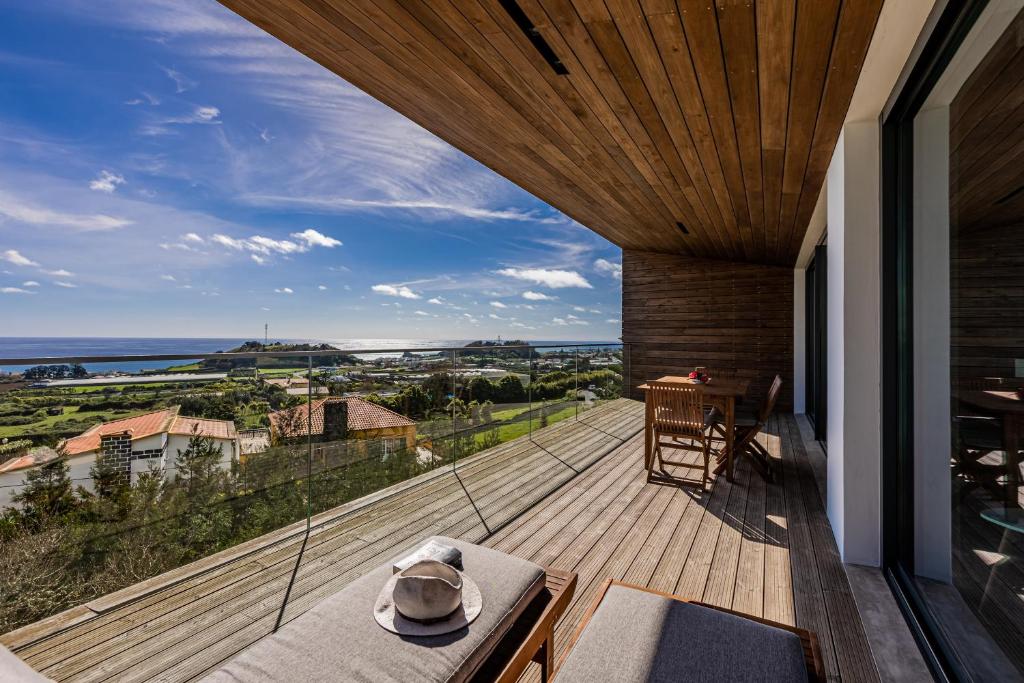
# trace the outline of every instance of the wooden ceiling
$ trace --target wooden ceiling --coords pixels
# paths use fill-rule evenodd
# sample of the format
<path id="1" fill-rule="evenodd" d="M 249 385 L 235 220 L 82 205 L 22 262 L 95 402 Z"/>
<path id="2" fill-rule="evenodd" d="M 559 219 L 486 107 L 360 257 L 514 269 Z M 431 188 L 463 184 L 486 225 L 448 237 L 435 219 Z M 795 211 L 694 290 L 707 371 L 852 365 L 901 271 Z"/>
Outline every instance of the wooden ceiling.
<path id="1" fill-rule="evenodd" d="M 224 5 L 622 248 L 758 262 L 792 264 L 818 196 L 883 0 L 466 0 L 220 0 Z"/>

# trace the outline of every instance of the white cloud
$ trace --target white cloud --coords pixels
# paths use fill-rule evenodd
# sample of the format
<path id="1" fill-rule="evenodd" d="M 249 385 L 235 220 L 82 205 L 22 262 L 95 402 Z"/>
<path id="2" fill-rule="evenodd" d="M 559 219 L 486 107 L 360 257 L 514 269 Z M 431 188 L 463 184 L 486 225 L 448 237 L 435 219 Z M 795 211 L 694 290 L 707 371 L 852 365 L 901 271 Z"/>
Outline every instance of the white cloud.
<path id="1" fill-rule="evenodd" d="M 499 301 L 491 301 L 490 304 L 491 306 L 496 308 L 503 309 L 507 308 L 507 305 Z"/>
<path id="2" fill-rule="evenodd" d="M 313 229 L 308 229 L 299 233 L 292 233 L 291 237 L 295 238 L 303 242 L 309 247 L 320 246 L 320 247 L 331 248 L 343 245 L 341 241 L 325 235 Z"/>
<path id="3" fill-rule="evenodd" d="M 309 228 L 302 233 L 292 233 L 292 237 L 300 241 L 280 240 L 260 235 L 254 235 L 248 238 L 237 238 L 219 233 L 210 236 L 210 241 L 236 251 L 245 251 L 254 252 L 252 257 L 257 263 L 264 264 L 266 259 L 256 258 L 256 254 L 267 256 L 275 253 L 285 255 L 304 253 L 315 247 L 322 247 L 331 248 L 341 245 L 341 242 Z M 190 250 L 185 244 L 179 246 Z M 180 245 L 169 245 L 176 248 Z"/>
<path id="4" fill-rule="evenodd" d="M 101 170 L 98 176 L 89 183 L 89 188 L 93 190 L 108 193 L 113 193 L 118 186 L 126 182 L 124 177 L 107 170 Z"/>
<path id="5" fill-rule="evenodd" d="M 513 327 L 532 330 L 537 328 L 525 324 L 520 322 L 511 322 L 509 326 Z"/>
<path id="6" fill-rule="evenodd" d="M 7 193 L 0 191 L 0 215 L 4 215 L 17 221 L 37 225 L 60 225 L 85 230 L 112 230 L 131 225 L 133 221 L 102 214 L 75 214 L 56 211 L 27 204 Z"/>
<path id="7" fill-rule="evenodd" d="M 605 259 L 601 258 L 595 261 L 594 264 L 595 270 L 600 273 L 607 274 L 616 279 L 622 280 L 622 264 L 611 262 Z"/>
<path id="8" fill-rule="evenodd" d="M 215 234 L 211 237 L 211 241 L 236 250 L 241 250 L 245 248 L 246 244 L 244 240 L 237 239 L 221 234 Z"/>
<path id="9" fill-rule="evenodd" d="M 543 293 L 531 291 L 527 291 L 522 294 L 522 298 L 532 301 L 548 301 L 557 299 L 557 297 L 551 296 Z"/>
<path id="10" fill-rule="evenodd" d="M 583 308 L 585 307 L 578 306 L 573 306 L 573 310 L 577 312 L 586 312 L 587 309 Z"/>
<path id="11" fill-rule="evenodd" d="M 259 265 L 264 265 L 267 263 L 267 259 L 257 254 L 251 254 L 250 256 L 253 261 Z"/>
<path id="12" fill-rule="evenodd" d="M 506 268 L 498 271 L 498 274 L 509 277 L 549 287 L 554 289 L 574 287 L 591 289 L 592 285 L 582 276 L 578 272 L 555 269 L 531 268 Z"/>
<path id="13" fill-rule="evenodd" d="M 180 72 L 171 68 L 161 67 L 162 70 L 168 78 L 172 80 L 175 84 L 176 93 L 182 93 L 195 87 L 197 83 Z"/>
<path id="14" fill-rule="evenodd" d="M 429 317 L 430 314 L 424 311 L 420 310 L 416 310 L 415 312 L 414 310 L 414 314 L 418 316 Z"/>
<path id="15" fill-rule="evenodd" d="M 445 305 L 445 300 L 441 297 L 433 297 L 426 302 L 434 305 Z"/>
<path id="16" fill-rule="evenodd" d="M 406 286 L 402 285 L 397 285 L 379 284 L 371 287 L 373 292 L 385 295 L 409 299 L 420 299 L 421 297 Z"/>
<path id="17" fill-rule="evenodd" d="M 201 244 L 205 242 L 204 238 L 193 232 L 185 234 L 182 238 L 184 240 Z"/>
<path id="18" fill-rule="evenodd" d="M 24 289 L 16 287 L 0 287 L 0 293 L 5 294 L 34 294 L 34 292 Z"/>
<path id="19" fill-rule="evenodd" d="M 54 285 L 64 288 L 77 288 L 76 284 L 64 281 L 54 281 Z"/>
<path id="20" fill-rule="evenodd" d="M 40 283 L 36 281 L 30 280 L 22 283 L 22 287 L 39 287 Z"/>
<path id="21" fill-rule="evenodd" d="M 0 255 L 0 259 L 18 266 L 29 266 L 38 267 L 39 263 L 35 262 L 21 254 L 18 250 L 7 250 Z"/>
<path id="22" fill-rule="evenodd" d="M 75 274 L 71 272 L 64 269 L 59 269 L 57 270 L 44 270 L 43 272 L 48 275 L 56 277 L 73 277 Z"/>
<path id="23" fill-rule="evenodd" d="M 621 323 L 621 319 L 611 318 L 604 321 L 607 323 L 612 324 L 616 324 Z"/>
<path id="24" fill-rule="evenodd" d="M 210 106 L 201 106 L 196 108 L 194 113 L 197 118 L 203 121 L 212 121 L 218 118 L 220 114 L 220 110 L 216 107 Z"/>
<path id="25" fill-rule="evenodd" d="M 275 293 L 289 294 L 289 295 L 294 293 L 294 292 L 291 288 L 285 287 L 283 288 L 279 288 L 274 290 Z"/>
<path id="26" fill-rule="evenodd" d="M 176 282 L 176 278 L 172 275 L 166 274 L 160 276 L 160 279 L 165 281 L 172 282 Z"/>
<path id="27" fill-rule="evenodd" d="M 572 315 L 568 315 L 563 318 L 561 317 L 555 317 L 552 319 L 552 323 L 559 326 L 575 325 L 586 326 L 590 324 L 586 321 L 582 320 Z"/>
<path id="28" fill-rule="evenodd" d="M 268 307 L 261 307 L 261 310 L 264 311 L 269 311 L 272 310 Z"/>
<path id="29" fill-rule="evenodd" d="M 320 291 L 324 291 L 328 289 L 326 286 L 321 284 L 322 285 L 318 285 L 318 288 Z"/>

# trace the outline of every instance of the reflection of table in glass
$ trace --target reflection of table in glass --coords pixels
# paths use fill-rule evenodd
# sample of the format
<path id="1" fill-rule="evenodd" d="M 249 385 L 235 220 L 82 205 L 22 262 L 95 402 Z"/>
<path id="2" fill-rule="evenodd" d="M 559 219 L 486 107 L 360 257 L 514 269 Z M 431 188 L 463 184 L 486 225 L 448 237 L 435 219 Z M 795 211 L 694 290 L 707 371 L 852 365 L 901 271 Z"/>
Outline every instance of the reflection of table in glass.
<path id="1" fill-rule="evenodd" d="M 724 468 L 728 482 L 733 482 L 734 458 L 735 408 L 736 401 L 744 397 L 748 389 L 748 381 L 728 378 L 720 379 L 712 378 L 710 383 L 702 384 L 686 377 L 666 376 L 656 380 L 660 382 L 672 382 L 682 384 L 695 384 L 702 387 L 705 404 L 719 409 L 724 416 L 725 428 L 725 444 L 723 450 L 723 459 L 715 470 L 718 475 Z M 645 403 L 645 442 L 644 465 L 647 470 L 650 466 L 650 460 L 654 457 L 653 442 L 653 408 L 649 399 Z M 644 384 L 637 387 L 641 390 L 648 390 L 648 385 Z"/>
<path id="2" fill-rule="evenodd" d="M 1012 533 L 1024 534 L 1024 510 L 1015 507 L 1009 508 L 988 509 L 981 512 L 980 516 L 985 520 L 1002 528 L 1002 534 L 997 553 L 1004 558 L 992 563 L 981 602 L 983 608 L 991 593 L 992 584 L 996 579 L 997 573 L 1002 565 L 1012 560 L 1013 543 L 1008 535 Z"/>
<path id="3" fill-rule="evenodd" d="M 1007 477 L 1006 488 L 1006 502 L 1014 507 L 1019 507 L 1018 498 L 1021 477 L 1020 470 L 1019 447 L 1022 425 L 1024 425 L 1024 404 L 1018 391 L 1012 390 L 966 390 L 957 392 L 956 397 L 959 401 L 980 409 L 987 413 L 1001 418 L 1003 426 L 1003 448 L 1006 454 Z"/>

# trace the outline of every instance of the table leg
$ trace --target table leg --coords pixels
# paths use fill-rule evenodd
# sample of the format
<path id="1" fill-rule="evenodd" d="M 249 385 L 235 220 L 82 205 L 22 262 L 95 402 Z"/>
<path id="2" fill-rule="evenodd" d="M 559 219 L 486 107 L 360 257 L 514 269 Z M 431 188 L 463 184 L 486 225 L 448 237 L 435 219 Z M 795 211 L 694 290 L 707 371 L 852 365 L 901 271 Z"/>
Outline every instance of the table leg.
<path id="1" fill-rule="evenodd" d="M 1005 413 L 1003 417 L 1004 435 L 1003 439 L 1007 462 L 1006 501 L 1008 507 L 1019 507 L 1019 488 L 1021 483 L 1019 449 L 1019 427 L 1017 415 L 1010 413 Z"/>
<path id="2" fill-rule="evenodd" d="M 727 481 L 733 482 L 734 466 L 734 446 L 735 424 L 735 398 L 732 396 L 728 396 L 725 401 L 726 415 L 726 428 L 725 443 L 727 462 L 726 469 Z"/>
<path id="3" fill-rule="evenodd" d="M 650 471 L 653 455 L 652 440 L 653 442 L 653 412 L 651 398 L 645 398 L 645 432 L 644 455 L 644 464 L 645 470 Z"/>

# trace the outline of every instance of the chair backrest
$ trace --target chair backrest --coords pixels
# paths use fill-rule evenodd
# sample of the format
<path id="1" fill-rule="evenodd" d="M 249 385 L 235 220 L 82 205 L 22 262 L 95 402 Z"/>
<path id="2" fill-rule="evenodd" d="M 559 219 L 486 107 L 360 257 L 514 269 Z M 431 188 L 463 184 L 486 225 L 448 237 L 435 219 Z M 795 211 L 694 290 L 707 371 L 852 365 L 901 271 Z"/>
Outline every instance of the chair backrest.
<path id="1" fill-rule="evenodd" d="M 655 424 L 662 430 L 674 433 L 699 435 L 703 433 L 704 423 L 704 410 L 703 388 L 699 385 L 692 385 L 653 381 L 648 383 L 648 398 L 652 403 Z"/>
<path id="2" fill-rule="evenodd" d="M 780 375 L 776 375 L 766 396 L 764 401 L 761 406 L 758 417 L 758 422 L 763 425 L 771 415 L 783 383 L 782 379 Z"/>

